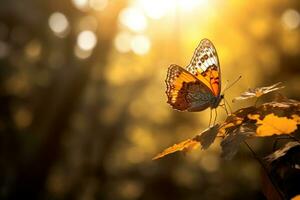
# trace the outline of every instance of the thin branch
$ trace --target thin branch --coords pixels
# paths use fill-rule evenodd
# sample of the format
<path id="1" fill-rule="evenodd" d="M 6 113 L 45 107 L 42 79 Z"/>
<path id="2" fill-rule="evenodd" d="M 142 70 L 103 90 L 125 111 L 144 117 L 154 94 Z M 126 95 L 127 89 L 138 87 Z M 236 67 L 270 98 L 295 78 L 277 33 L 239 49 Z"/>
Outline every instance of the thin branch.
<path id="1" fill-rule="evenodd" d="M 277 146 L 279 140 L 289 140 L 292 138 L 288 136 L 285 137 L 283 136 L 281 137 L 276 137 L 274 142 L 273 145 L 272 150 L 275 151 L 276 150 L 276 146 Z"/>
<path id="2" fill-rule="evenodd" d="M 250 146 L 245 140 L 244 143 L 250 151 L 255 159 L 258 161 L 267 175 L 269 179 L 273 185 L 275 189 L 281 198 L 281 199 L 285 200 L 286 199 L 282 193 L 280 189 L 276 183 L 271 175 L 272 174 L 269 174 L 268 170 L 263 162 L 260 158 Z"/>
<path id="3" fill-rule="evenodd" d="M 288 135 L 290 138 L 298 142 L 299 144 L 300 142 L 300 140 L 294 136 L 292 135 Z"/>

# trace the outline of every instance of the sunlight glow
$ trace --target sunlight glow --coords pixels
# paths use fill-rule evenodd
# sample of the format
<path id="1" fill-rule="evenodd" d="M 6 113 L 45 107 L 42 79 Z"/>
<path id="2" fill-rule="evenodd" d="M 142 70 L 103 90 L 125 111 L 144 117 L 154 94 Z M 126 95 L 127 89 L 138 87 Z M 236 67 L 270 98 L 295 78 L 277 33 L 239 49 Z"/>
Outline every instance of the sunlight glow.
<path id="1" fill-rule="evenodd" d="M 165 0 L 164 1 L 158 0 L 150 0 L 152 1 L 146 0 L 138 0 L 137 4 L 142 7 L 142 8 L 145 12 L 147 16 L 153 19 L 159 19 L 164 16 L 170 7 L 169 2 Z"/>
<path id="2" fill-rule="evenodd" d="M 199 8 L 199 7 L 203 8 L 208 6 L 209 2 L 209 0 L 176 0 L 176 1 L 178 8 L 184 11 L 189 11 Z"/>
<path id="3" fill-rule="evenodd" d="M 134 7 L 140 8 L 144 13 L 145 11 L 146 16 L 153 19 L 159 19 L 163 17 L 168 14 L 170 14 L 176 12 L 179 10 L 186 12 L 189 12 L 193 10 L 198 9 L 201 7 L 201 10 L 206 9 L 209 5 L 209 0 L 135 0 L 134 3 Z"/>
<path id="4" fill-rule="evenodd" d="M 295 11 L 297 10 L 291 9 L 287 9 L 282 15 L 281 19 L 283 23 L 286 28 L 292 30 L 297 28 L 298 26 L 299 28 L 300 22 L 300 16 L 299 12 Z"/>
<path id="5" fill-rule="evenodd" d="M 76 45 L 74 48 L 74 53 L 76 56 L 77 57 L 80 59 L 86 59 L 91 56 L 92 52 L 92 50 L 84 50 L 79 47 Z"/>
<path id="6" fill-rule="evenodd" d="M 40 42 L 37 40 L 33 40 L 31 41 L 26 45 L 25 49 L 25 53 L 28 58 L 32 60 L 38 59 L 40 55 L 42 50 L 42 46 Z"/>
<path id="7" fill-rule="evenodd" d="M 129 52 L 131 49 L 131 43 L 132 37 L 130 33 L 128 32 L 120 32 L 122 33 L 118 33 L 114 41 L 115 48 L 120 52 L 123 53 Z"/>
<path id="8" fill-rule="evenodd" d="M 89 3 L 90 7 L 98 11 L 101 11 L 105 9 L 108 3 L 108 0 L 90 0 Z"/>
<path id="9" fill-rule="evenodd" d="M 139 36 L 134 36 L 131 42 L 131 47 L 133 52 L 138 55 L 143 55 L 147 54 L 150 49 L 151 45 L 149 38 L 143 35 L 137 35 Z"/>
<path id="10" fill-rule="evenodd" d="M 56 12 L 50 15 L 48 22 L 50 28 L 54 33 L 56 36 L 60 37 L 64 37 L 66 34 L 69 28 L 69 23 L 65 15 L 59 12 Z"/>
<path id="11" fill-rule="evenodd" d="M 194 9 L 202 3 L 206 2 L 207 1 L 193 0 L 177 0 L 177 3 L 179 7 L 180 8 L 185 11 L 192 11 L 190 10 Z"/>
<path id="12" fill-rule="evenodd" d="M 89 4 L 88 0 L 72 0 L 73 5 L 78 9 L 81 10 L 86 10 L 88 7 L 88 2 Z"/>
<path id="13" fill-rule="evenodd" d="M 88 16 L 81 17 L 78 24 L 78 31 L 87 30 L 96 31 L 98 27 L 98 23 L 97 18 L 91 15 L 86 15 Z"/>
<path id="14" fill-rule="evenodd" d="M 85 31 L 80 32 L 77 38 L 77 44 L 79 48 L 85 51 L 89 51 L 93 49 L 96 45 L 97 41 L 97 37 L 96 37 L 95 33 L 89 30 L 85 30 Z"/>
<path id="15" fill-rule="evenodd" d="M 147 27 L 147 20 L 143 13 L 138 9 L 134 8 L 126 8 L 122 10 L 119 16 L 120 23 L 127 27 L 131 30 L 136 32 L 140 32 L 144 31 Z"/>

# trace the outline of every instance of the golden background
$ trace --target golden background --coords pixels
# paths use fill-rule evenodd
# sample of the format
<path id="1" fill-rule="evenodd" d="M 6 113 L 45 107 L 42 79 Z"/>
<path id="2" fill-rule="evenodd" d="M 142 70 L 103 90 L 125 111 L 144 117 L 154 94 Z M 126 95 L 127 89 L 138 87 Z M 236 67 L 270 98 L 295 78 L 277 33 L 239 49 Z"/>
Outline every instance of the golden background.
<path id="1" fill-rule="evenodd" d="M 208 38 L 213 42 L 217 50 L 221 66 L 223 86 L 241 75 L 242 79 L 224 94 L 229 102 L 248 88 L 269 85 L 281 81 L 286 87 L 282 92 L 290 98 L 299 99 L 300 2 L 289 0 L 244 1 L 234 0 L 225 1 L 217 0 L 66 0 L 28 0 L 24 1 L 2 0 L 0 8 L 0 44 L 1 104 L 0 126 L 1 168 L 0 199 L 22 198 L 39 199 L 80 199 L 84 200 L 101 199 L 187 199 L 264 199 L 261 190 L 261 167 L 243 145 L 234 160 L 227 161 L 220 158 L 220 149 L 218 140 L 208 151 L 197 150 L 187 154 L 178 153 L 156 161 L 151 160 L 153 156 L 168 146 L 195 135 L 207 127 L 209 119 L 209 110 L 198 113 L 176 112 L 166 103 L 165 80 L 167 69 L 170 64 L 177 64 L 184 67 L 189 63 L 194 51 L 201 39 Z M 265 138 L 248 141 L 259 155 L 264 156 L 272 151 Z M 249 105 L 254 101 L 231 103 L 233 110 Z M 226 117 L 223 110 L 219 109 L 218 121 Z"/>

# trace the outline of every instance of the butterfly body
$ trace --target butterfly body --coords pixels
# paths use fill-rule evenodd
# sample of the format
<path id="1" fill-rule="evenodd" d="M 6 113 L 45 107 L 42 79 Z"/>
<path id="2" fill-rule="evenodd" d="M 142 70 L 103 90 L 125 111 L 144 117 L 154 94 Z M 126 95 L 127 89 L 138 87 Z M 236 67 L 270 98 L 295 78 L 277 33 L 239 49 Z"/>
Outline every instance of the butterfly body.
<path id="1" fill-rule="evenodd" d="M 214 108 L 218 107 L 219 104 L 223 97 L 220 93 L 221 86 L 219 61 L 218 60 L 217 53 L 212 43 L 207 39 L 203 39 L 198 46 L 195 51 L 194 55 L 190 64 L 185 69 L 177 65 L 173 64 L 169 67 L 166 80 L 167 88 L 166 93 L 168 97 L 168 103 L 175 109 L 182 111 L 188 111 L 192 112 L 205 110 L 207 107 Z"/>

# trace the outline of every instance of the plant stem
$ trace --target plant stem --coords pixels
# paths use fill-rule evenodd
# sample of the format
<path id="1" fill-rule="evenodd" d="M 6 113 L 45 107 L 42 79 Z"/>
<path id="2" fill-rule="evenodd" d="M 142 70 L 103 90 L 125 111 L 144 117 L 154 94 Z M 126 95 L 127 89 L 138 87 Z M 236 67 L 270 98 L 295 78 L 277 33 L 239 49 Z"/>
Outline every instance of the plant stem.
<path id="1" fill-rule="evenodd" d="M 259 162 L 261 166 L 267 175 L 272 184 L 280 197 L 282 197 L 280 198 L 284 200 L 286 199 L 282 193 L 280 189 L 276 183 L 271 175 L 272 174 L 269 174 L 268 170 L 261 159 L 259 157 L 250 146 L 245 140 L 244 143 L 250 151 L 255 159 Z"/>
<path id="2" fill-rule="evenodd" d="M 277 146 L 279 140 L 285 140 L 283 139 L 288 140 L 290 140 L 292 138 L 288 136 L 286 137 L 276 137 L 274 143 L 273 144 L 273 148 L 272 146 L 273 153 L 276 149 L 276 145 Z"/>
<path id="3" fill-rule="evenodd" d="M 299 144 L 300 142 L 300 140 L 294 136 L 293 135 L 289 135 L 289 137 L 298 142 Z"/>

